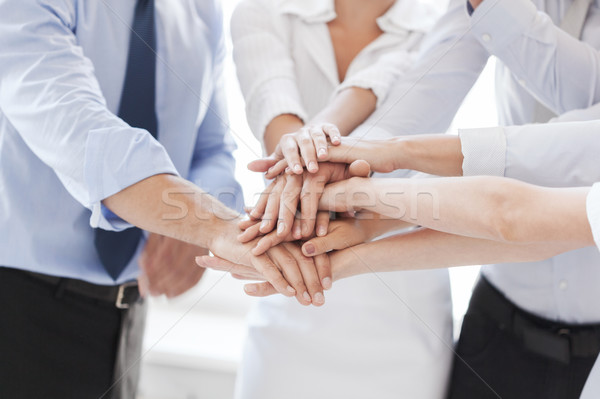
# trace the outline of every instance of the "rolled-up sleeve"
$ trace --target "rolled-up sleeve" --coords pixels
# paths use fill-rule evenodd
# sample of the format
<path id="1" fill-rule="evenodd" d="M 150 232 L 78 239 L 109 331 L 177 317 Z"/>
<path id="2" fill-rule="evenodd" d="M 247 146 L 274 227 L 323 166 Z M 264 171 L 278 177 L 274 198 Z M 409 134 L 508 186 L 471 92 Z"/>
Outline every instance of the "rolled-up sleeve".
<path id="1" fill-rule="evenodd" d="M 84 55 L 74 36 L 75 6 L 71 1 L 22 0 L 17 8 L 8 1 L 0 1 L 0 108 L 33 153 L 54 171 L 70 194 L 84 206 L 92 210 L 91 226 L 111 229 L 116 227 L 103 215 L 101 204 L 102 200 L 143 179 L 161 173 L 178 174 L 165 150 L 148 132 L 130 127 L 108 110 L 95 76 L 92 64 Z"/>
<path id="2" fill-rule="evenodd" d="M 485 175 L 496 176 L 504 176 L 505 169 L 506 147 L 506 140 L 504 128 L 500 127 L 480 129 L 468 129 L 459 131 L 463 157 L 463 176 L 470 176 Z"/>
<path id="3" fill-rule="evenodd" d="M 261 1 L 246 1 L 241 2 L 234 12 L 231 23 L 232 29 L 233 53 L 239 82 L 246 101 L 246 110 L 249 126 L 256 137 L 262 141 L 265 130 L 269 123 L 276 117 L 283 114 L 292 114 L 298 116 L 301 120 L 306 121 L 307 114 L 303 107 L 294 69 L 294 62 L 290 53 L 290 47 L 286 42 L 287 38 L 282 22 L 273 17 L 273 11 Z"/>
<path id="4" fill-rule="evenodd" d="M 381 106 L 386 99 L 394 82 L 400 77 L 402 73 L 408 70 L 413 63 L 416 56 L 417 45 L 412 51 L 400 50 L 389 53 L 381 57 L 372 65 L 346 78 L 335 90 L 334 96 L 343 90 L 353 87 L 372 90 L 377 99 L 377 107 Z M 415 43 L 421 42 L 416 40 Z"/>
<path id="5" fill-rule="evenodd" d="M 595 183 L 592 187 L 588 195 L 587 200 L 587 211 L 588 217 L 595 242 L 600 250 L 600 183 Z"/>
<path id="6" fill-rule="evenodd" d="M 600 53 L 593 47 L 571 36 L 556 26 L 547 14 L 538 11 L 532 1 L 514 0 L 485 0 L 474 12 L 471 19 L 471 27 L 473 35 L 490 54 L 494 55 L 506 65 L 521 84 L 550 109 L 559 114 L 575 109 L 586 108 L 600 100 Z"/>
<path id="7" fill-rule="evenodd" d="M 464 158 L 462 171 L 466 175 L 481 175 L 488 174 L 513 178 L 533 184 L 551 187 L 589 186 L 600 180 L 600 168 L 598 164 L 598 155 L 600 151 L 600 119 L 591 121 L 563 122 L 483 129 L 469 129 L 460 132 Z"/>

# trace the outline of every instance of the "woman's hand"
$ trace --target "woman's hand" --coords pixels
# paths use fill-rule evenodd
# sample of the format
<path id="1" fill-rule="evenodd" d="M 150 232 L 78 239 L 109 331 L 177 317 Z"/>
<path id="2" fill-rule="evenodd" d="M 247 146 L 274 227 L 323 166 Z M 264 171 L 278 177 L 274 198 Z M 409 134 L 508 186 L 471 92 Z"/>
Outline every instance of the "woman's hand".
<path id="1" fill-rule="evenodd" d="M 255 170 L 250 167 L 250 170 L 263 172 L 267 170 L 264 165 L 273 165 L 280 161 L 284 162 L 286 167 L 289 166 L 291 172 L 300 175 L 303 173 L 303 165 L 311 173 L 316 173 L 319 169 L 318 162 L 327 159 L 329 152 L 329 147 L 339 145 L 341 141 L 341 135 L 339 130 L 335 125 L 327 123 L 305 126 L 296 132 L 283 135 L 279 141 L 273 153 L 267 158 L 252 163 L 256 168 L 265 170 Z M 272 173 L 270 179 L 280 174 L 286 168 L 284 167 L 277 173 Z"/>
<path id="2" fill-rule="evenodd" d="M 319 210 L 323 211 L 342 212 L 348 212 L 351 214 L 364 210 L 373 210 L 379 202 L 376 191 L 372 187 L 372 183 L 375 179 L 360 177 L 352 177 L 352 178 L 327 185 L 324 190 L 320 198 L 319 205 Z"/>
<path id="3" fill-rule="evenodd" d="M 244 287 L 246 294 L 256 297 L 265 297 L 279 293 L 270 282 L 266 282 L 264 277 L 253 268 L 242 265 L 236 264 L 218 257 L 204 256 L 196 257 L 197 264 L 201 267 L 228 272 L 235 278 L 243 280 L 253 280 L 257 282 L 246 284 Z M 331 284 L 337 280 L 368 272 L 354 252 L 352 248 L 333 252 L 332 253 L 319 255 L 314 257 L 316 264 L 322 263 L 327 265 L 331 271 L 329 280 L 324 280 L 323 286 L 327 289 L 331 288 Z M 313 304 L 319 306 L 314 300 Z"/>
<path id="4" fill-rule="evenodd" d="M 297 300 L 303 305 L 311 304 L 318 306 L 324 305 L 323 289 L 330 289 L 332 278 L 328 255 L 317 256 L 313 258 L 304 256 L 301 251 L 299 244 L 293 243 L 285 243 L 269 249 L 262 257 L 266 257 L 277 266 L 286 279 L 294 287 Z M 196 258 L 196 263 L 202 267 L 229 272 L 236 278 L 256 280 L 268 280 L 261 270 L 247 265 L 229 261 L 218 257 L 203 256 Z M 290 292 L 283 292 L 286 296 L 290 296 Z M 278 293 L 283 291 L 272 288 Z"/>
<path id="5" fill-rule="evenodd" d="M 269 234 L 274 228 L 277 220 L 277 228 L 276 233 L 264 238 L 252 254 L 259 255 L 272 246 L 284 241 L 290 237 L 298 239 L 311 237 L 315 231 L 315 223 L 317 228 L 317 235 L 322 234 L 327 230 L 328 214 L 318 214 L 319 200 L 325 188 L 326 184 L 343 180 L 355 176 L 368 176 L 370 172 L 369 165 L 362 161 L 358 161 L 349 165 L 345 164 L 324 163 L 318 172 L 313 174 L 304 171 L 303 176 L 293 175 L 279 175 L 267 188 L 250 214 L 253 219 L 263 219 L 258 227 L 245 222 L 239 226 L 247 231 L 239 236 L 240 242 L 247 242 L 262 234 Z M 300 216 L 296 218 L 297 205 L 300 204 Z"/>
<path id="6" fill-rule="evenodd" d="M 402 159 L 407 158 L 405 148 L 405 140 L 400 138 L 396 138 L 385 140 L 371 140 L 359 139 L 351 137 L 343 137 L 338 145 L 329 145 L 327 155 L 319 158 L 319 162 L 324 162 L 343 163 L 350 164 L 355 161 L 360 160 L 366 161 L 370 166 L 373 172 L 388 173 L 397 169 L 404 169 Z M 289 169 L 293 170 L 287 159 L 278 159 L 274 156 L 254 161 L 248 164 L 248 168 L 252 171 L 259 172 L 266 172 L 266 178 L 270 179 Z"/>

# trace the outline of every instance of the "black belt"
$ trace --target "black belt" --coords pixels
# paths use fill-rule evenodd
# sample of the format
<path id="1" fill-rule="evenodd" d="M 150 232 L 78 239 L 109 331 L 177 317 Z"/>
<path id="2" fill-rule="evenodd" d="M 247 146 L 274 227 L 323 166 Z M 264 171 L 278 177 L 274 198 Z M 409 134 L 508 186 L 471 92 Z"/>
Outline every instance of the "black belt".
<path id="1" fill-rule="evenodd" d="M 482 276 L 473 291 L 469 312 L 479 309 L 497 323 L 500 329 L 511 332 L 516 338 L 520 340 L 526 349 L 539 355 L 556 360 L 569 365 L 571 357 L 596 357 L 600 351 L 600 324 L 572 325 L 544 319 L 536 316 L 517 307 Z"/>
<path id="2" fill-rule="evenodd" d="M 117 309 L 127 309 L 132 305 L 140 300 L 140 296 L 137 281 L 132 281 L 116 286 L 97 285 L 85 281 L 74 279 L 57 277 L 33 272 L 23 271 L 29 276 L 33 278 L 55 286 L 60 290 L 72 293 L 89 298 L 113 304 Z"/>

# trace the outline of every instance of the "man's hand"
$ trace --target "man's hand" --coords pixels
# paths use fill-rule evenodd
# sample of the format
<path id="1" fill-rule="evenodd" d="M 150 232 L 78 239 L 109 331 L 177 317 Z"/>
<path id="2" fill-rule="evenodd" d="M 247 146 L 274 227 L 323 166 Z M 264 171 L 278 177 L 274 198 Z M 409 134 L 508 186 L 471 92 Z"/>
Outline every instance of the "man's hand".
<path id="1" fill-rule="evenodd" d="M 203 275 L 204 270 L 197 267 L 195 263 L 195 257 L 208 254 L 208 250 L 171 238 L 151 233 L 139 260 L 141 274 L 138 280 L 141 296 L 149 295 L 154 296 L 165 295 L 169 298 L 179 296 L 197 284 Z"/>
<path id="2" fill-rule="evenodd" d="M 242 265 L 255 274 L 270 282 L 278 292 L 288 297 L 295 296 L 301 304 L 306 305 L 311 304 L 320 305 L 324 303 L 322 281 L 331 275 L 328 263 L 318 262 L 303 255 L 298 244 L 286 243 L 270 249 L 267 253 L 257 256 L 251 253 L 252 248 L 256 245 L 258 239 L 247 243 L 241 243 L 236 239 L 240 232 L 236 225 L 239 221 L 232 221 L 223 226 L 220 232 L 210 243 L 210 250 L 217 256 L 232 264 Z"/>
<path id="3" fill-rule="evenodd" d="M 245 284 L 244 290 L 248 295 L 258 297 L 264 297 L 279 293 L 269 282 L 265 281 L 264 277 L 253 268 L 231 262 L 218 257 L 203 256 L 196 259 L 197 264 L 202 267 L 231 273 L 233 277 L 238 279 L 260 281 L 256 283 Z M 351 248 L 343 250 L 333 252 L 329 254 L 323 254 L 315 256 L 315 261 L 320 263 L 327 264 L 331 271 L 331 277 L 326 281 L 330 289 L 332 282 L 337 280 L 366 272 Z"/>

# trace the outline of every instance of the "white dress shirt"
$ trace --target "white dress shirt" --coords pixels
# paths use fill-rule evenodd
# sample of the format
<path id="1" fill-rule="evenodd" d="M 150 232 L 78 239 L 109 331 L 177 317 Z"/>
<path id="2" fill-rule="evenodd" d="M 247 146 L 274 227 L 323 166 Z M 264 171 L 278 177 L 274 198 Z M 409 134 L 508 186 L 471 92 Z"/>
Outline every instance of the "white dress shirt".
<path id="1" fill-rule="evenodd" d="M 595 183 L 588 195 L 587 204 L 587 212 L 595 242 L 600 251 L 600 183 Z M 600 358 L 594 366 L 589 376 L 581 396 L 581 399 L 596 399 L 600 397 Z"/>
<path id="2" fill-rule="evenodd" d="M 593 185 L 588 195 L 586 205 L 588 218 L 595 243 L 600 251 L 600 183 L 593 183 L 600 180 L 600 168 L 598 164 L 598 155 L 600 151 L 600 120 L 593 120 L 594 117 L 600 117 L 600 104 L 585 110 L 573 111 L 558 118 L 557 123 L 481 129 L 470 129 L 460 131 L 461 144 L 464 157 L 463 168 L 464 175 L 504 175 L 508 164 L 519 170 L 521 175 L 526 175 L 530 177 L 527 181 L 531 183 L 557 187 L 566 186 L 584 186 Z M 582 394 L 581 399 L 597 399 L 600 395 L 600 360 L 598 360 L 589 376 Z M 581 279 L 588 279 L 594 284 L 599 284 L 600 273 L 590 267 L 584 270 L 577 268 L 577 272 L 590 274 L 581 275 Z M 564 122 L 572 120 L 574 116 L 582 120 L 590 119 L 590 121 Z M 542 154 L 531 159 L 531 154 Z M 577 142 L 578 146 L 571 146 L 571 142 Z M 589 302 L 587 306 L 592 307 L 595 302 Z M 595 264 L 596 269 L 600 269 L 600 264 Z"/>
<path id="3" fill-rule="evenodd" d="M 445 131 L 464 97 L 471 88 L 492 53 L 498 57 L 496 92 L 501 125 L 519 125 L 533 121 L 537 101 L 532 92 L 556 113 L 588 107 L 600 100 L 597 84 L 599 76 L 596 49 L 600 48 L 600 10 L 596 2 L 592 5 L 582 33 L 584 44 L 564 35 L 553 24 L 561 21 L 572 1 L 566 0 L 485 0 L 470 18 L 464 0 L 452 0 L 448 13 L 442 17 L 423 45 L 422 53 L 414 69 L 400 78 L 394 86 L 395 92 L 369 121 L 353 135 L 360 135 L 372 125 L 391 134 L 413 134 Z M 482 273 L 516 305 L 541 317 L 571 323 L 600 323 L 600 308 L 588 304 L 600 302 L 600 292 L 597 288 L 600 280 L 600 255 L 595 248 L 587 248 L 560 255 L 546 261 L 515 265 L 484 266 Z M 532 140 L 511 133 L 507 138 L 507 154 L 505 163 L 498 163 L 481 173 L 502 175 L 533 182 L 545 183 L 552 178 L 549 171 L 554 171 L 567 180 L 571 177 L 587 180 L 587 185 L 600 179 L 595 178 L 600 171 L 597 167 L 584 170 L 576 165 L 579 160 L 576 154 L 583 149 L 579 141 L 574 140 L 568 145 L 557 145 L 555 163 L 545 162 L 549 156 L 548 152 L 536 151 L 520 154 L 515 140 Z"/>
<path id="4" fill-rule="evenodd" d="M 117 229 L 130 226 L 118 218 L 106 218 L 101 205 L 102 200 L 141 180 L 159 173 L 181 174 L 232 206 L 242 206 L 241 190 L 234 178 L 235 163 L 231 153 L 236 148 L 228 130 L 222 71 L 225 52 L 221 12 L 217 1 L 156 1 L 157 68 L 156 73 L 156 108 L 159 125 L 159 142 L 145 130 L 132 128 L 116 116 L 124 80 L 135 1 L 109 0 L 99 1 L 77 0 L 22 0 L 17 2 L 0 0 L 0 232 L 0 265 L 108 285 L 135 279 L 138 275 L 137 258 L 132 260 L 116 282 L 112 279 L 101 264 L 94 246 L 94 227 Z"/>
<path id="5" fill-rule="evenodd" d="M 448 344 L 452 343 L 451 303 L 447 271 L 423 272 L 370 274 L 337 282 L 332 290 L 326 293 L 326 304 L 321 308 L 305 308 L 287 298 L 277 296 L 260 300 L 249 315 L 249 331 L 236 391 L 239 399 L 268 399 L 318 397 L 354 399 L 373 397 L 380 399 L 405 398 L 440 398 L 444 397 L 451 356 Z M 377 22 L 384 33 L 357 56 L 349 67 L 345 81 L 339 82 L 332 44 L 326 23 L 336 17 L 333 0 L 252 0 L 241 3 L 232 19 L 234 55 L 241 87 L 246 99 L 248 119 L 254 134 L 261 139 L 268 123 L 278 115 L 288 113 L 297 115 L 306 122 L 325 107 L 336 92 L 350 85 L 372 89 L 381 103 L 385 101 L 392 81 L 407 68 L 424 34 L 443 10 L 443 6 L 417 0 L 400 0 Z"/>

